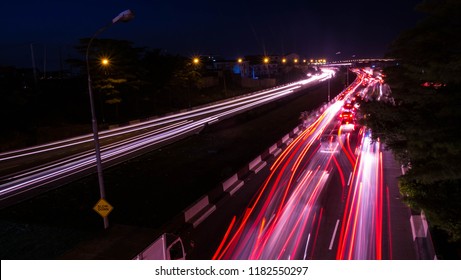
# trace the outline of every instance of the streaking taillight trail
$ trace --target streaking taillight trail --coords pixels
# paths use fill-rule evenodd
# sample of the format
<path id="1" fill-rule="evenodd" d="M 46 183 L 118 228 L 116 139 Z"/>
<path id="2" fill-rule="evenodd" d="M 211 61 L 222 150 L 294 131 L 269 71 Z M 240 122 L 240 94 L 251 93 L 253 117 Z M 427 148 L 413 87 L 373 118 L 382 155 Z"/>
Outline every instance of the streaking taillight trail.
<path id="1" fill-rule="evenodd" d="M 337 254 L 336 259 L 359 260 L 382 259 L 383 219 L 383 178 L 382 155 L 379 141 L 373 142 L 370 136 L 366 135 L 362 139 L 360 151 L 353 175 L 352 183 L 347 197 Z"/>

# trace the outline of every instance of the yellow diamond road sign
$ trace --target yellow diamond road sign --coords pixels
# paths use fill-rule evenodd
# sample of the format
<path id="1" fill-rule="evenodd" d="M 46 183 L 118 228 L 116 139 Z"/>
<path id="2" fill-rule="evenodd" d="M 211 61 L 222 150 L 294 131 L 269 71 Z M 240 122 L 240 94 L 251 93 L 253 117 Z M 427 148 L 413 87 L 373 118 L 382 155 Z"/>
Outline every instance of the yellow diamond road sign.
<path id="1" fill-rule="evenodd" d="M 96 212 L 104 218 L 108 216 L 109 214 L 113 209 L 113 208 L 105 199 L 101 198 L 96 204 L 93 208 Z"/>

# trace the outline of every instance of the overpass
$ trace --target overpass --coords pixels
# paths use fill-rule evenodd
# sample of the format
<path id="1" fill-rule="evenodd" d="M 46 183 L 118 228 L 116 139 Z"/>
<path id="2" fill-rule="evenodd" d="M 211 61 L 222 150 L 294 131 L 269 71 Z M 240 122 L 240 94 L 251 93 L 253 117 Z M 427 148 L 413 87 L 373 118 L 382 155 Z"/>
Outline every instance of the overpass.
<path id="1" fill-rule="evenodd" d="M 382 67 L 394 65 L 399 62 L 396 59 L 392 58 L 363 58 L 359 59 L 344 60 L 338 61 L 333 61 L 325 63 L 324 66 L 339 66 L 360 67 L 372 67 L 373 65 L 377 67 Z"/>

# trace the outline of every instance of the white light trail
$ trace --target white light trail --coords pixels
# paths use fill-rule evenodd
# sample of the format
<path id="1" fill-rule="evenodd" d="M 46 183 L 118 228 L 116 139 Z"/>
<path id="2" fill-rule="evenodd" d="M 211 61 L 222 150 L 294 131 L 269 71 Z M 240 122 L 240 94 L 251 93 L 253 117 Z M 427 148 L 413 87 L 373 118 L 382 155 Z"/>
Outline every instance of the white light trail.
<path id="1" fill-rule="evenodd" d="M 103 164 L 112 164 L 130 155 L 137 155 L 144 149 L 178 138 L 184 137 L 195 131 L 199 131 L 206 123 L 213 123 L 224 118 L 230 117 L 244 111 L 276 100 L 298 91 L 308 84 L 315 83 L 326 77 L 330 73 L 323 73 L 319 76 L 278 87 L 249 94 L 238 98 L 229 99 L 202 107 L 141 122 L 100 132 L 101 148 L 101 153 Z M 0 164 L 7 166 L 11 161 L 19 162 L 37 157 L 37 161 L 41 160 L 42 164 L 9 174 L 0 174 L 0 200 L 55 181 L 84 172 L 88 173 L 95 165 L 93 141 L 92 134 L 81 136 L 23 149 L 7 152 L 0 154 Z M 50 159 L 40 159 L 46 156 Z M 56 156 L 54 154 L 65 154 Z"/>

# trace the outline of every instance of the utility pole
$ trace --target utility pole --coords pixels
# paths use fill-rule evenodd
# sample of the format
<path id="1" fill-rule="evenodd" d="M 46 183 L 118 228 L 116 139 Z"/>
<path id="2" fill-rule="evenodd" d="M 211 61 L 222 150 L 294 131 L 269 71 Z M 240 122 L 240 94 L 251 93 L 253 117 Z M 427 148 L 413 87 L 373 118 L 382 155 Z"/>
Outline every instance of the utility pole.
<path id="1" fill-rule="evenodd" d="M 345 86 L 349 86 L 349 67 L 345 68 L 347 69 L 347 85 Z"/>
<path id="2" fill-rule="evenodd" d="M 37 87 L 37 77 L 36 68 L 34 52 L 33 43 L 30 44 L 31 54 L 32 64 L 33 72 L 35 87 Z"/>
<path id="3" fill-rule="evenodd" d="M 43 79 L 46 79 L 46 68 L 47 52 L 46 45 L 44 45 L 44 64 L 43 69 L 44 67 Z"/>

